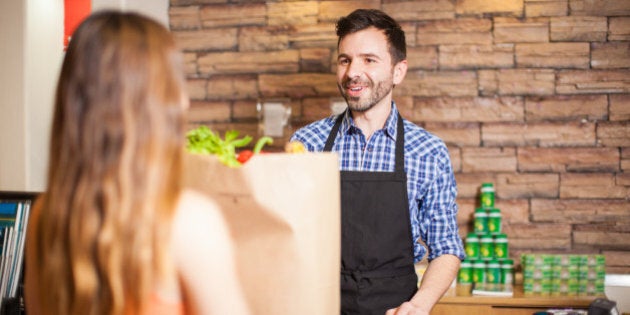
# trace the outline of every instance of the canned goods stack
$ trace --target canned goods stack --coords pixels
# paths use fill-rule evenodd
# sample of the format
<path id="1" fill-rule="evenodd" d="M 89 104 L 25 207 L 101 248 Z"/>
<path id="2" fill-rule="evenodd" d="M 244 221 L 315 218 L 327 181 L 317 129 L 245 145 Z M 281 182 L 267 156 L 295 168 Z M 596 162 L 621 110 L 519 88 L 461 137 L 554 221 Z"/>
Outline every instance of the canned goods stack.
<path id="1" fill-rule="evenodd" d="M 458 282 L 463 284 L 470 283 L 488 283 L 513 284 L 513 261 L 509 259 L 508 244 L 508 239 L 506 234 L 501 233 L 501 210 L 495 207 L 495 191 L 492 183 L 483 183 L 481 187 L 480 202 L 481 207 L 477 208 L 474 213 L 473 232 L 469 233 L 465 239 L 465 249 L 467 257 L 462 263 L 458 278 Z"/>
<path id="2" fill-rule="evenodd" d="M 481 190 L 480 200 L 482 208 L 490 208 L 494 207 L 495 199 L 495 191 L 492 183 L 482 183 Z"/>
<path id="3" fill-rule="evenodd" d="M 521 263 L 523 267 L 523 290 L 525 294 L 558 295 L 574 296 L 579 295 L 604 295 L 605 267 L 605 257 L 602 255 L 561 255 L 533 254 L 526 254 L 521 256 Z"/>

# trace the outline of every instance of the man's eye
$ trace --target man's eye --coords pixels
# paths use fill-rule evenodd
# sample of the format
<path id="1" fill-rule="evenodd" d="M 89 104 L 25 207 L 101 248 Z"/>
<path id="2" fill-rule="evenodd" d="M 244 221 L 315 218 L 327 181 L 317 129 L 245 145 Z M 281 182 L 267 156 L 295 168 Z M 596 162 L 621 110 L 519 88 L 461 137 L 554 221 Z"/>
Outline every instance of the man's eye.
<path id="1" fill-rule="evenodd" d="M 338 59 L 338 64 L 343 65 L 347 65 L 349 62 L 349 60 L 347 59 L 340 59 L 339 61 Z"/>
<path id="2" fill-rule="evenodd" d="M 366 58 L 365 61 L 365 63 L 372 63 L 376 62 L 376 60 L 371 58 Z"/>

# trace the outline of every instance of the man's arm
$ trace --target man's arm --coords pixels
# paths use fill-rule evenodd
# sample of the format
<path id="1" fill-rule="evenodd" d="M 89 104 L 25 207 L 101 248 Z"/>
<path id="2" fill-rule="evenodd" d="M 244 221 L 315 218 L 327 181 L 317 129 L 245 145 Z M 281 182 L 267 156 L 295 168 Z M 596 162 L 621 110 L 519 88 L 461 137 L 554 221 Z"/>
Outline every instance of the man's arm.
<path id="1" fill-rule="evenodd" d="M 460 259 L 454 255 L 446 254 L 436 258 L 429 263 L 428 267 L 423 276 L 421 284 L 419 289 L 409 302 L 402 303 L 397 309 L 391 309 L 387 311 L 386 315 L 428 315 L 433 307 L 448 289 L 455 278 L 458 272 L 460 265 Z"/>

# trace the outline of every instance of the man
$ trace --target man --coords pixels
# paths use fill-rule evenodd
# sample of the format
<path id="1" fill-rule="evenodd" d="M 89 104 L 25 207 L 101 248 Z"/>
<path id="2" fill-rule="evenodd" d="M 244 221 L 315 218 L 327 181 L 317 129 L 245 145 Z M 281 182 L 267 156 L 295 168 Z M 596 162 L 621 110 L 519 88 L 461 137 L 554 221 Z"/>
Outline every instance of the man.
<path id="1" fill-rule="evenodd" d="M 455 278 L 464 253 L 456 221 L 456 185 L 447 149 L 442 141 L 416 125 L 401 118 L 391 96 L 394 86 L 402 82 L 407 70 L 405 35 L 398 23 L 381 11 L 360 9 L 339 20 L 337 24 L 338 48 L 337 85 L 349 108 L 345 113 L 315 122 L 297 131 L 292 138 L 303 143 L 309 151 L 334 151 L 340 155 L 342 215 L 341 314 L 428 314 Z M 421 239 L 427 246 L 429 264 L 418 289 L 414 263 L 422 259 L 427 250 L 417 241 Z"/>

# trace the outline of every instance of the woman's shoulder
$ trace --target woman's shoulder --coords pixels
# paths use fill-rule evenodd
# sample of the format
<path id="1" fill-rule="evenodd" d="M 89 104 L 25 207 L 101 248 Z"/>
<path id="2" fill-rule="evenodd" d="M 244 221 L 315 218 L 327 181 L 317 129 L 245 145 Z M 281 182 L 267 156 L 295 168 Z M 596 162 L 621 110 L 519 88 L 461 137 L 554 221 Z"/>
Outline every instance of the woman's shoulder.
<path id="1" fill-rule="evenodd" d="M 173 228 L 174 237 L 182 242 L 192 237 L 198 238 L 206 238 L 206 240 L 211 240 L 221 236 L 226 229 L 227 224 L 222 214 L 219 206 L 216 202 L 206 195 L 194 190 L 189 189 L 185 189 L 181 192 L 174 217 Z"/>
<path id="2" fill-rule="evenodd" d="M 219 206 L 212 198 L 198 191 L 190 189 L 184 189 L 180 195 L 175 215 L 175 221 L 185 221 L 189 224 L 193 223 L 206 222 L 203 224 L 208 224 L 207 220 L 224 222 L 223 221 Z"/>
<path id="3" fill-rule="evenodd" d="M 208 196 L 198 191 L 188 188 L 182 190 L 180 195 L 178 205 L 178 209 L 188 209 L 192 210 L 197 211 L 201 209 L 206 209 L 211 208 L 218 209 L 218 204 Z"/>

